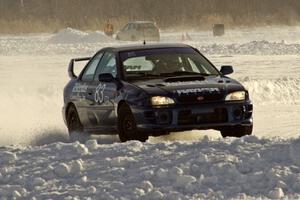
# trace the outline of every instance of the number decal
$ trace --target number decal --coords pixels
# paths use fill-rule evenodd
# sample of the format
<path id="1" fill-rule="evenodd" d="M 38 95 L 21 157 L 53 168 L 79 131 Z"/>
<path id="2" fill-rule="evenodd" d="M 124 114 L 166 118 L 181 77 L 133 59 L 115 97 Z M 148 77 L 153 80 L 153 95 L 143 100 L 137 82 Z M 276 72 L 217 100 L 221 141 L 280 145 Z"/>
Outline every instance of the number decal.
<path id="1" fill-rule="evenodd" d="M 96 103 L 102 104 L 104 100 L 104 91 L 106 87 L 106 84 L 104 84 L 100 83 L 96 88 L 94 99 Z"/>

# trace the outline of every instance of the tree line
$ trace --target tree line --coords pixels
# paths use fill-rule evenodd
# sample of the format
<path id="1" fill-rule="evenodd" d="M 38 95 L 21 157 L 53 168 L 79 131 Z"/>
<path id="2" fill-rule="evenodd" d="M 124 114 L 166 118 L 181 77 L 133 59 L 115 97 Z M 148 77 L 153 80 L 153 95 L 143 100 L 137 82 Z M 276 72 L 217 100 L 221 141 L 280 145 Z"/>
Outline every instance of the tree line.
<path id="1" fill-rule="evenodd" d="M 300 19 L 300 0 L 0 0 L 0 32 L 31 32 L 52 31 L 69 26 L 75 28 L 86 30 L 98 30 L 102 28 L 106 20 L 110 20 L 114 24 L 116 28 L 119 28 L 129 21 L 136 20 L 153 20 L 162 28 L 209 28 L 215 23 L 223 23 L 230 27 L 239 26 L 272 25 L 277 24 L 293 25 L 299 23 Z"/>

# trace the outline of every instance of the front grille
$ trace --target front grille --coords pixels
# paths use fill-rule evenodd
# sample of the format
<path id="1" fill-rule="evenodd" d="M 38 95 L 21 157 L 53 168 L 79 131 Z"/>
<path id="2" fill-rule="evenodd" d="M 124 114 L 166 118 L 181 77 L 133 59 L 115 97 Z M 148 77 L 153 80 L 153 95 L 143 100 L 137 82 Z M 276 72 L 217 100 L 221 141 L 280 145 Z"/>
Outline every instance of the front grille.
<path id="1" fill-rule="evenodd" d="M 178 125 L 194 125 L 198 124 L 217 123 L 224 123 L 228 121 L 228 117 L 227 110 L 224 108 L 218 108 L 214 110 L 214 112 L 209 113 L 193 114 L 192 115 L 191 110 L 187 110 L 181 111 L 179 112 L 178 121 Z"/>
<path id="2" fill-rule="evenodd" d="M 204 103 L 210 102 L 219 101 L 223 100 L 224 96 L 224 94 L 217 93 L 219 94 L 212 94 L 194 95 L 190 95 L 178 96 L 177 99 L 180 103 L 187 104 Z"/>

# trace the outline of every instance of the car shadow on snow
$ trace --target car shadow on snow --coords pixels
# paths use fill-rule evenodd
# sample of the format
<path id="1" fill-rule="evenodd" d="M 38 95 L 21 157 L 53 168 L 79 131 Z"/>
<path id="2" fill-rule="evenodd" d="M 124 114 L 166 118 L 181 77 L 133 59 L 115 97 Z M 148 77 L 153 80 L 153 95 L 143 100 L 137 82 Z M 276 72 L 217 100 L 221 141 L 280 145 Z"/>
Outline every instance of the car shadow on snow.
<path id="1" fill-rule="evenodd" d="M 159 142 L 166 141 L 164 142 L 183 141 L 198 141 L 203 139 L 206 134 L 209 137 L 217 138 L 220 137 L 218 132 L 214 131 L 204 131 L 206 132 L 192 130 L 194 131 L 189 131 L 174 133 L 167 135 L 156 137 L 150 137 L 147 142 L 155 142 L 153 143 Z M 72 142 L 69 139 L 68 133 L 66 131 L 57 129 L 45 129 L 47 130 L 40 131 L 34 139 L 32 140 L 31 145 L 36 146 L 41 146 L 58 142 L 68 143 Z M 120 141 L 118 135 L 92 135 L 85 139 L 85 141 L 92 139 L 97 140 L 97 143 L 101 145 L 102 144 L 108 144 L 119 143 Z"/>
<path id="2" fill-rule="evenodd" d="M 73 141 L 70 141 L 68 133 L 66 131 L 57 129 L 47 129 L 45 130 L 39 131 L 32 141 L 31 140 L 30 145 L 37 146 L 41 146 L 59 142 L 67 143 L 71 143 Z M 100 144 L 112 144 L 120 141 L 117 135 L 93 135 L 87 138 L 86 139 L 86 140 L 93 139 L 97 140 L 97 143 Z"/>

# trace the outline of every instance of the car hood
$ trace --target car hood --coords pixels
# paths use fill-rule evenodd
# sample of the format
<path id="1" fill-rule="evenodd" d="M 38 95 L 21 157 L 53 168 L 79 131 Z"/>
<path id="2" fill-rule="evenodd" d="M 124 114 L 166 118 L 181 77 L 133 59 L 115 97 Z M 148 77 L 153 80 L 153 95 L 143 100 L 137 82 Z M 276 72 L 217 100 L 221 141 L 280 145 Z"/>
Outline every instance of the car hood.
<path id="1" fill-rule="evenodd" d="M 184 101 L 188 99 L 192 101 L 192 100 L 207 101 L 215 101 L 224 99 L 226 95 L 231 92 L 245 89 L 240 83 L 233 79 L 229 78 L 225 76 L 210 76 L 206 77 L 184 76 L 178 77 L 171 77 L 159 79 L 143 80 L 135 81 L 131 83 L 142 89 L 150 95 L 159 95 L 175 97 L 180 101 Z M 198 99 L 190 99 L 194 97 Z"/>

